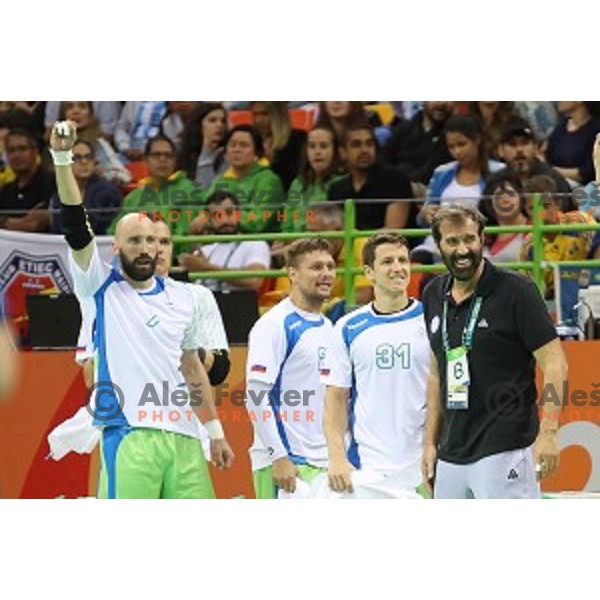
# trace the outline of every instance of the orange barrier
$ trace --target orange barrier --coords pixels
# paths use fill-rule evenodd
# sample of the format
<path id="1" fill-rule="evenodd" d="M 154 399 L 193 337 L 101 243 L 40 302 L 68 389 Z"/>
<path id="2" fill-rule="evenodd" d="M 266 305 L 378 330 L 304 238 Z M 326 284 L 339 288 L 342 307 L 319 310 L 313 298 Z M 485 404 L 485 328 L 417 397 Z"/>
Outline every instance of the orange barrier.
<path id="1" fill-rule="evenodd" d="M 302 129 L 307 131 L 311 130 L 315 122 L 316 110 L 294 109 L 290 109 L 289 113 L 293 129 Z M 231 127 L 243 124 L 253 124 L 253 119 L 251 111 L 233 111 L 228 114 L 229 123 Z"/>
<path id="2" fill-rule="evenodd" d="M 60 461 L 46 460 L 48 452 L 46 436 L 58 424 L 75 413 L 84 402 L 86 392 L 78 366 L 73 362 L 73 352 L 27 352 L 21 354 L 22 378 L 17 390 L 0 409 L 0 495 L 10 498 L 43 498 L 91 496 L 95 495 L 98 463 L 97 455 L 68 455 Z M 570 366 L 567 404 L 562 412 L 559 442 L 562 448 L 560 471 L 543 485 L 544 491 L 600 491 L 600 407 L 600 391 L 594 358 L 600 356 L 600 341 L 564 342 Z M 236 455 L 235 466 L 228 472 L 211 471 L 218 498 L 240 497 L 254 498 L 247 450 L 252 440 L 251 425 L 244 409 L 232 394 L 244 389 L 245 348 L 232 348 L 232 368 L 227 387 L 220 400 L 219 412 L 228 438 Z"/>

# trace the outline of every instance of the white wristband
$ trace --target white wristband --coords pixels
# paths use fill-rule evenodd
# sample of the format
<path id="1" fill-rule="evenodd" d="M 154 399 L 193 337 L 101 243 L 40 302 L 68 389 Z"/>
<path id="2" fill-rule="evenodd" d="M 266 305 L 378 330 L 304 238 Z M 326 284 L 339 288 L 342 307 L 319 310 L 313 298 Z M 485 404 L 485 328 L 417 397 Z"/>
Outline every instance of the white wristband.
<path id="1" fill-rule="evenodd" d="M 213 420 L 208 421 L 203 424 L 208 433 L 210 439 L 213 440 L 223 439 L 225 437 L 223 428 L 220 422 L 216 419 L 211 419 Z"/>
<path id="2" fill-rule="evenodd" d="M 53 162 L 55 166 L 67 166 L 73 164 L 73 150 L 57 150 L 49 149 L 52 156 Z"/>

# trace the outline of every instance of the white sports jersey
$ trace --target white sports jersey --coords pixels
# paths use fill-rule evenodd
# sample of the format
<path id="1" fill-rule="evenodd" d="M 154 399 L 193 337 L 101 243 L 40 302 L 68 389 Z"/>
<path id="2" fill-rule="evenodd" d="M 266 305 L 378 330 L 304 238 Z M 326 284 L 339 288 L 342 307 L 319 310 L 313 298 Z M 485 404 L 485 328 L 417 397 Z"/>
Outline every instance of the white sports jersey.
<path id="1" fill-rule="evenodd" d="M 202 285 L 179 282 L 167 277 L 166 282 L 167 286 L 171 285 L 176 286 L 184 286 L 191 291 L 194 297 L 195 303 L 198 333 L 202 348 L 207 349 L 217 349 L 228 350 L 228 343 L 221 314 L 213 294 L 210 289 Z"/>
<path id="2" fill-rule="evenodd" d="M 196 318 L 200 320 L 198 324 L 201 347 L 205 349 L 211 349 L 228 350 L 228 344 L 221 314 L 213 294 L 210 290 L 203 286 L 183 283 L 168 278 L 164 280 L 167 285 L 188 285 L 196 301 Z M 82 322 L 77 345 L 76 362 L 81 363 L 86 360 L 93 357 L 93 327 L 95 316 L 95 303 L 93 298 L 80 299 L 80 305 L 82 317 Z"/>
<path id="3" fill-rule="evenodd" d="M 326 377 L 321 378 L 328 385 L 350 389 L 349 420 L 350 444 L 348 450 L 348 459 L 357 468 L 365 468 L 383 471 L 390 470 L 412 469 L 418 484 L 426 405 L 426 388 L 430 367 L 430 349 L 425 327 L 422 304 L 414 299 L 405 310 L 389 315 L 375 314 L 372 303 L 343 316 L 335 325 L 333 341 L 324 362 Z"/>
<path id="4" fill-rule="evenodd" d="M 117 426 L 145 427 L 168 430 L 200 439 L 199 422 L 189 402 L 187 385 L 180 370 L 182 351 L 196 349 L 202 345 L 198 320 L 195 316 L 196 302 L 190 286 L 166 284 L 162 278 L 155 277 L 153 286 L 145 291 L 136 290 L 124 279 L 123 275 L 101 261 L 95 246 L 88 271 L 82 271 L 69 254 L 75 292 L 80 300 L 93 297 L 96 313 L 94 332 L 95 386 L 95 425 L 100 427 Z M 192 401 L 199 392 L 192 389 Z"/>
<path id="5" fill-rule="evenodd" d="M 322 425 L 325 387 L 320 381 L 321 362 L 332 335 L 332 323 L 326 318 L 319 314 L 302 311 L 287 297 L 259 319 L 250 332 L 246 379 L 268 385 L 272 389 L 266 398 L 253 399 L 246 397 L 246 405 L 254 427 L 254 444 L 250 450 L 253 471 L 270 465 L 274 450 L 263 440 L 277 439 L 278 444 L 283 446 L 289 458 L 296 464 L 308 464 L 318 467 L 327 467 L 327 448 Z"/>
<path id="6" fill-rule="evenodd" d="M 210 244 L 202 247 L 202 251 L 209 262 L 224 269 L 244 269 L 251 265 L 262 265 L 264 269 L 270 268 L 271 258 L 270 247 L 265 241 L 241 241 L 241 242 L 219 243 Z M 230 283 L 226 281 L 206 279 L 203 284 L 213 291 L 225 291 L 238 289 Z"/>

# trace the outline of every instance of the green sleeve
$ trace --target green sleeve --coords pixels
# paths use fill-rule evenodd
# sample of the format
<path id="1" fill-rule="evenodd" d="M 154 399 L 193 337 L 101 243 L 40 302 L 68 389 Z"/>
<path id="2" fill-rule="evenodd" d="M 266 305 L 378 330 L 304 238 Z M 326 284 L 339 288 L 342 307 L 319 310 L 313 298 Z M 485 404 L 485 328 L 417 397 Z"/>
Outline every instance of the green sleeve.
<path id="1" fill-rule="evenodd" d="M 277 211 L 283 210 L 285 203 L 285 192 L 281 181 L 278 176 L 269 169 L 266 169 L 257 176 L 256 183 L 252 192 L 257 201 L 247 207 L 246 215 L 253 211 L 257 219 L 249 221 L 243 219 L 242 227 L 244 232 L 251 232 L 255 233 L 268 232 L 276 232 L 281 230 L 280 224 L 277 220 Z M 266 205 L 263 209 L 260 205 Z"/>

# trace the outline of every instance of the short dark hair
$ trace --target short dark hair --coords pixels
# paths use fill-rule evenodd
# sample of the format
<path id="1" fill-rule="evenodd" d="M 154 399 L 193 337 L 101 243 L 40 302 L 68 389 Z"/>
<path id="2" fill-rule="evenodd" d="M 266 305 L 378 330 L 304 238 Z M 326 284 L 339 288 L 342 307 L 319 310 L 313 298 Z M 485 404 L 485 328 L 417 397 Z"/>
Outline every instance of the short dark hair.
<path id="1" fill-rule="evenodd" d="M 10 129 L 6 135 L 6 138 L 11 137 L 23 137 L 27 139 L 35 149 L 39 150 L 40 146 L 38 140 L 33 132 L 28 129 L 19 127 Z"/>
<path id="2" fill-rule="evenodd" d="M 224 147 L 226 147 L 234 134 L 238 132 L 244 132 L 249 134 L 252 138 L 256 155 L 260 158 L 264 156 L 264 146 L 262 138 L 259 132 L 254 126 L 246 124 L 242 124 L 236 126 L 229 130 L 224 140 Z"/>
<path id="3" fill-rule="evenodd" d="M 299 259 L 303 256 L 310 253 L 323 251 L 328 253 L 333 256 L 331 245 L 328 240 L 320 237 L 315 238 L 301 239 L 294 242 L 287 248 L 286 255 L 286 267 L 297 267 L 299 263 Z"/>
<path id="4" fill-rule="evenodd" d="M 172 139 L 164 135 L 160 134 L 153 137 L 148 140 L 145 149 L 145 155 L 147 156 L 151 153 L 153 145 L 158 142 L 164 142 L 168 143 L 172 150 L 174 155 L 177 156 L 177 150 L 175 144 Z"/>
<path id="5" fill-rule="evenodd" d="M 235 206 L 240 206 L 239 200 L 234 193 L 223 190 L 217 190 L 209 195 L 206 200 L 206 206 L 214 204 L 220 204 L 227 199 L 230 199 Z"/>
<path id="6" fill-rule="evenodd" d="M 458 203 L 441 207 L 434 215 L 432 221 L 432 232 L 435 242 L 439 245 L 441 238 L 441 234 L 440 230 L 441 224 L 445 221 L 449 221 L 456 225 L 461 224 L 470 219 L 478 225 L 478 233 L 481 238 L 487 220 L 483 214 L 476 208 Z"/>
<path id="7" fill-rule="evenodd" d="M 351 134 L 357 131 L 367 130 L 371 135 L 376 143 L 376 138 L 374 130 L 372 126 L 366 118 L 356 118 L 348 123 L 341 133 L 339 141 L 340 146 L 346 146 L 349 140 Z"/>
<path id="8" fill-rule="evenodd" d="M 404 247 L 409 251 L 409 244 L 405 237 L 397 233 L 390 231 L 384 231 L 375 234 L 369 238 L 363 248 L 362 255 L 363 265 L 368 266 L 372 268 L 374 265 L 376 252 L 376 248 L 384 244 L 389 244 Z"/>

